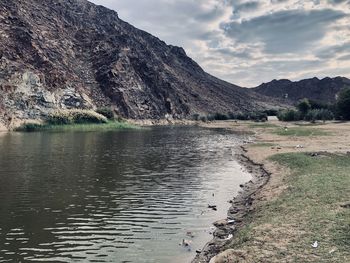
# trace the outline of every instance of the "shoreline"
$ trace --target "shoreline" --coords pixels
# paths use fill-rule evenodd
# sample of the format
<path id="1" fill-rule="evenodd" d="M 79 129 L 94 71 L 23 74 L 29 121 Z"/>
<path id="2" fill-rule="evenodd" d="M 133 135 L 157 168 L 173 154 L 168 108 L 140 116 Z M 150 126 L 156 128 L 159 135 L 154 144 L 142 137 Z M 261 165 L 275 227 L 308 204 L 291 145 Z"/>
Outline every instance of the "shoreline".
<path id="1" fill-rule="evenodd" d="M 271 174 L 265 169 L 263 164 L 257 163 L 255 162 L 246 155 L 246 150 L 243 143 L 236 148 L 235 157 L 239 164 L 246 169 L 248 173 L 252 175 L 252 179 L 244 184 L 241 191 L 230 201 L 231 205 L 227 213 L 227 219 L 224 219 L 214 222 L 215 229 L 212 240 L 207 243 L 191 262 L 196 263 L 210 262 L 212 258 L 213 258 L 223 251 L 226 246 L 230 243 L 232 238 L 228 238 L 233 236 L 248 223 L 247 218 L 254 208 L 253 203 L 257 195 L 269 181 Z M 229 220 L 234 220 L 234 223 L 230 224 Z"/>
<path id="2" fill-rule="evenodd" d="M 347 262 L 350 256 L 346 246 L 348 241 L 346 231 L 348 226 L 345 219 L 350 217 L 349 191 L 350 181 L 348 170 L 350 166 L 350 122 L 339 123 L 331 122 L 311 124 L 300 122 L 287 123 L 283 122 L 272 121 L 266 124 L 258 124 L 246 122 L 233 123 L 217 122 L 203 125 L 208 128 L 225 128 L 233 131 L 254 133 L 252 143 L 240 145 L 235 155 L 240 164 L 253 176 L 253 180 L 242 186 L 242 191 L 234 199 L 227 215 L 232 216 L 237 221 L 232 225 L 228 225 L 226 220 L 221 220 L 214 223 L 216 230 L 213 238 L 193 260 L 192 263 L 263 262 L 320 262 L 324 259 L 333 259 L 325 262 Z M 315 249 L 312 245 L 317 241 L 319 247 Z M 231 240 L 222 240 L 230 236 Z"/>

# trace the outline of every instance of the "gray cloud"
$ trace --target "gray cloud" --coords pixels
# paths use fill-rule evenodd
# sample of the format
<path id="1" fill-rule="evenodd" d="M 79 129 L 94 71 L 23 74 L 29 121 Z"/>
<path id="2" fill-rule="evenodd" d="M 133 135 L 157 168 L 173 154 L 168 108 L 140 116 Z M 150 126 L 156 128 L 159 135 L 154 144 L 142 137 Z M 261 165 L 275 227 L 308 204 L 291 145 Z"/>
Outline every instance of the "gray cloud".
<path id="1" fill-rule="evenodd" d="M 345 2 L 349 0 L 328 0 L 329 3 L 337 5 L 338 4 L 344 3 Z"/>
<path id="2" fill-rule="evenodd" d="M 342 56 L 338 58 L 339 60 L 350 61 L 350 54 L 349 54 Z"/>
<path id="3" fill-rule="evenodd" d="M 264 46 L 265 51 L 269 53 L 288 53 L 293 52 L 307 48 L 316 41 L 322 39 L 327 31 L 327 27 L 333 22 L 345 16 L 342 12 L 330 9 L 326 9 L 322 10 L 313 10 L 309 11 L 299 10 L 293 10 L 281 11 L 253 18 L 249 20 L 244 20 L 241 22 L 232 22 L 225 24 L 222 26 L 228 36 L 233 38 L 238 42 L 244 42 L 248 43 L 255 42 L 262 42 Z"/>
<path id="4" fill-rule="evenodd" d="M 344 52 L 349 53 L 350 51 L 350 42 L 346 42 L 346 43 L 339 45 L 329 46 L 321 48 L 316 54 L 317 57 L 323 59 L 328 59 L 334 57 L 339 54 L 346 53 Z"/>
<path id="5" fill-rule="evenodd" d="M 252 11 L 256 10 L 261 6 L 261 2 L 256 1 L 252 1 L 248 2 L 240 3 L 237 4 L 237 1 L 232 1 L 233 7 L 233 12 L 236 13 L 248 11 Z"/>
<path id="6" fill-rule="evenodd" d="M 248 59 L 252 59 L 251 52 L 247 50 L 241 51 L 236 51 L 229 48 L 220 48 L 213 52 L 218 52 L 220 54 L 225 56 L 239 58 Z"/>

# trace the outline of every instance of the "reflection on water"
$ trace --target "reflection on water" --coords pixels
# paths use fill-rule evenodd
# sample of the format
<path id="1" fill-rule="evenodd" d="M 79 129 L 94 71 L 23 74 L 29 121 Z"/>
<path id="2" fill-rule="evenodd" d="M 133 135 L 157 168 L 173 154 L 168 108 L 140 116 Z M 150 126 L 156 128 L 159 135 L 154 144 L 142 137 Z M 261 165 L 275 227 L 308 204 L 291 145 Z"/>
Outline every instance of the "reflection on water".
<path id="1" fill-rule="evenodd" d="M 187 262 L 194 257 L 195 250 L 200 248 L 211 239 L 210 230 L 212 222 L 225 217 L 229 206 L 227 202 L 238 190 L 241 183 L 249 180 L 249 175 L 242 170 L 232 156 L 232 148 L 237 144 L 238 136 L 222 131 L 215 131 L 198 128 L 168 128 L 164 127 L 147 130 L 93 133 L 47 133 L 11 134 L 0 137 L 0 262 Z M 192 251 L 188 251 L 178 245 L 183 238 L 192 239 L 186 236 L 187 231 L 193 232 L 195 236 L 192 240 Z M 218 205 L 218 212 L 207 209 L 208 203 Z"/>

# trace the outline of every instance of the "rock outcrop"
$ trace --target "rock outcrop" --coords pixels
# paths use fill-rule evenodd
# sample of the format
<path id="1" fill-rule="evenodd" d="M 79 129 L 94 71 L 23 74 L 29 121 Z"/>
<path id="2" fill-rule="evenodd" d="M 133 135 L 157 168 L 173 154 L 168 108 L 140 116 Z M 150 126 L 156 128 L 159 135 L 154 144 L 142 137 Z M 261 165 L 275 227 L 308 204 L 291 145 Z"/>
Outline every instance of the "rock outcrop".
<path id="1" fill-rule="evenodd" d="M 166 115 L 175 118 L 184 118 L 196 113 L 240 111 L 250 111 L 268 107 L 273 103 L 250 90 L 241 88 L 218 79 L 204 72 L 198 64 L 188 57 L 182 48 L 169 45 L 155 37 L 130 25 L 119 18 L 116 12 L 101 6 L 97 6 L 85 0 L 22 0 L 10 1 L 0 0 L 0 118 L 7 126 L 14 119 L 40 119 L 52 109 L 63 108 L 86 108 L 91 109 L 104 106 L 112 106 L 119 115 L 128 118 L 140 119 L 149 118 L 162 118 Z"/>

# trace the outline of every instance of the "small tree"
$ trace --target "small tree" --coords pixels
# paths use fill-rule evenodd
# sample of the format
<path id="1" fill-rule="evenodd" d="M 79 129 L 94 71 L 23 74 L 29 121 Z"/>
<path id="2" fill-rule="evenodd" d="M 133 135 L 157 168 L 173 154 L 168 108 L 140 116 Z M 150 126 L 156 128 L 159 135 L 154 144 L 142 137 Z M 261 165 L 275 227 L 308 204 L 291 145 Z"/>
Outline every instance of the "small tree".
<path id="1" fill-rule="evenodd" d="M 350 87 L 346 87 L 348 88 L 345 88 L 339 93 L 336 105 L 337 111 L 339 115 L 342 119 L 349 120 L 350 120 Z"/>
<path id="2" fill-rule="evenodd" d="M 277 116 L 280 121 L 287 121 L 285 122 L 294 121 L 299 121 L 301 119 L 300 112 L 293 109 L 289 109 L 287 110 L 281 111 Z"/>
<path id="3" fill-rule="evenodd" d="M 303 115 L 301 116 L 305 116 L 311 108 L 311 105 L 309 100 L 305 98 L 306 99 L 301 100 L 298 104 L 297 107 L 300 112 Z"/>

